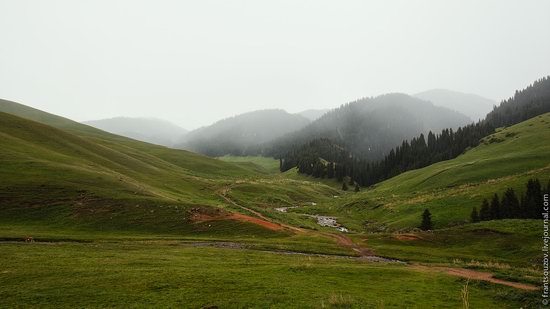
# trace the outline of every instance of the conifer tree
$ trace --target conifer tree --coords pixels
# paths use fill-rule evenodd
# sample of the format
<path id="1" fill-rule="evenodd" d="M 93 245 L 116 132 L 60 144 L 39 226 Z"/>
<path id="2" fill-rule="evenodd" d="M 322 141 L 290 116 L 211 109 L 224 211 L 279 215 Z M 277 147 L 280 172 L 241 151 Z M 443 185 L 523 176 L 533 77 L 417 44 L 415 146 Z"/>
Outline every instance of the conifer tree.
<path id="1" fill-rule="evenodd" d="M 355 192 L 359 192 L 360 190 L 359 184 L 357 182 L 355 185 L 355 189 L 354 190 Z"/>
<path id="2" fill-rule="evenodd" d="M 501 208 L 502 218 L 518 218 L 521 210 L 520 207 L 518 199 L 513 188 L 508 188 L 505 192 L 503 198 L 502 197 Z"/>
<path id="3" fill-rule="evenodd" d="M 343 191 L 347 191 L 348 189 L 348 187 L 345 181 L 343 182 L 342 183 L 342 189 Z"/>
<path id="4" fill-rule="evenodd" d="M 430 230 L 433 228 L 433 224 L 431 218 L 431 214 L 429 210 L 427 209 L 425 209 L 422 215 L 422 221 L 420 227 L 420 229 L 425 230 Z"/>
<path id="5" fill-rule="evenodd" d="M 492 198 L 490 207 L 491 213 L 491 217 L 496 220 L 501 219 L 501 216 L 500 203 L 498 195 L 495 193 Z"/>
<path id="6" fill-rule="evenodd" d="M 487 200 L 488 199 L 484 199 L 481 206 L 479 213 L 479 217 L 480 221 L 487 221 L 492 219 L 491 217 L 491 213 L 489 204 Z"/>
<path id="7" fill-rule="evenodd" d="M 470 216 L 472 224 L 473 223 L 475 223 L 480 221 L 478 212 L 476 207 L 474 206 L 473 208 Z"/>
<path id="8" fill-rule="evenodd" d="M 530 179 L 527 183 L 526 191 L 521 206 L 522 213 L 524 218 L 538 218 L 542 212 L 542 208 L 543 198 L 541 185 L 539 179 Z"/>

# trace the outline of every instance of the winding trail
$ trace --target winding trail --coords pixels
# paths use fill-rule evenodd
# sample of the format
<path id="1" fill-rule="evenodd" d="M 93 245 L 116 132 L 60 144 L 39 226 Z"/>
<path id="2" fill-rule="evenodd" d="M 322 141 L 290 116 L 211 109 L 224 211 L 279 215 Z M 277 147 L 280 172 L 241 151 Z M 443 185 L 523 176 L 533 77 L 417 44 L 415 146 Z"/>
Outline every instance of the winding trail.
<path id="1" fill-rule="evenodd" d="M 406 263 L 396 260 L 375 256 L 371 250 L 355 243 L 352 239 L 345 235 L 338 233 L 322 232 L 304 229 L 282 223 L 272 221 L 272 219 L 255 210 L 237 203 L 227 196 L 233 185 L 228 185 L 215 192 L 225 201 L 256 216 L 256 218 L 236 213 L 232 214 L 236 219 L 240 216 L 251 218 L 256 220 L 246 220 L 269 228 L 275 226 L 279 229 L 284 229 L 298 233 L 307 233 L 320 235 L 334 240 L 339 246 L 351 249 L 357 253 L 359 259 L 381 262 L 395 262 Z M 407 264 L 408 268 L 418 271 L 427 272 L 437 272 L 469 279 L 474 280 L 484 281 L 496 284 L 512 287 L 517 289 L 534 291 L 538 289 L 538 287 L 528 284 L 503 280 L 495 278 L 493 274 L 488 272 L 482 272 L 468 269 L 439 266 L 431 266 L 416 264 Z M 298 252 L 286 251 L 271 251 L 269 252 L 292 254 L 301 254 L 310 255 L 339 257 L 334 255 L 311 254 Z M 350 256 L 340 256 L 343 257 L 354 258 Z"/>
<path id="2" fill-rule="evenodd" d="M 239 204 L 234 201 L 227 196 L 227 194 L 231 189 L 232 186 L 226 186 L 221 189 L 217 191 L 217 194 L 228 203 L 244 210 L 255 215 L 260 221 L 260 225 L 264 226 L 268 225 L 276 225 L 280 227 L 280 229 L 284 229 L 293 231 L 301 233 L 305 232 L 305 230 L 297 227 L 281 223 L 274 222 L 269 218 L 261 213 L 257 211 Z M 233 216 L 238 216 L 241 214 L 235 214 Z M 245 215 L 240 215 L 243 216 Z"/>

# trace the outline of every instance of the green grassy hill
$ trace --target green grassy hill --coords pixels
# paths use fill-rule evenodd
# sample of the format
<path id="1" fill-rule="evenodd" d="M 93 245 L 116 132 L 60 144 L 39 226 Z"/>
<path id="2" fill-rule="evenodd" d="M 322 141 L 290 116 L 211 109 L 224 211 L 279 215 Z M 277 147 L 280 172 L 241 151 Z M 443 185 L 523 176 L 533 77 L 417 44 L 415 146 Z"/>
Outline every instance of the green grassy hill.
<path id="1" fill-rule="evenodd" d="M 547 142 L 550 138 L 550 112 L 510 127 L 501 129 L 494 134 L 484 138 L 479 146 L 454 159 L 437 163 L 427 167 L 407 172 L 390 179 L 350 197 L 342 207 L 338 207 L 337 211 L 354 213 L 355 217 L 350 224 L 358 226 L 368 221 L 368 228 L 379 229 L 410 229 L 418 226 L 421 212 L 426 208 L 431 210 L 436 228 L 461 224 L 466 222 L 473 207 L 479 206 L 484 198 L 490 198 L 495 191 L 501 195 L 506 188 L 512 187 L 519 193 L 525 192 L 524 186 L 529 178 L 539 178 L 543 184 L 547 183 L 550 176 L 550 146 Z"/>
<path id="2" fill-rule="evenodd" d="M 245 174 L 254 175 L 252 171 L 205 157 L 160 147 L 147 153 L 139 150 L 145 144 L 137 143 L 139 147 L 131 148 L 131 141 L 127 141 L 128 146 L 110 146 L 105 139 L 102 144 L 96 139 L 78 136 L 49 126 L 4 113 L 0 113 L 0 172 L 2 179 L 0 186 L 0 221 L 11 224 L 52 225 L 57 226 L 102 229 L 164 231 L 198 233 L 205 229 L 205 224 L 196 224 L 190 219 L 194 213 L 218 213 L 221 202 L 215 191 L 233 173 L 238 176 Z M 237 226 L 230 221 L 219 220 L 209 225 L 219 225 L 217 229 L 208 229 L 214 233 L 224 233 L 235 231 L 246 233 L 246 228 L 262 229 L 247 223 L 241 223 Z M 186 164 L 199 169 L 205 166 L 221 171 L 208 178 L 198 177 L 205 171 L 186 169 Z M 162 160 L 163 155 L 173 160 Z"/>
<path id="3" fill-rule="evenodd" d="M 2 230 L 37 235 L 43 230 L 43 235 L 60 234 L 60 229 L 81 235 L 82 230 L 94 232 L 103 231 L 120 233 L 175 234 L 191 237 L 214 237 L 221 239 L 260 237 L 289 236 L 287 232 L 270 230 L 247 219 L 233 217 L 235 213 L 257 216 L 220 198 L 219 192 L 225 188 L 258 184 L 264 197 L 270 194 L 293 201 L 309 200 L 311 195 L 330 195 L 331 188 L 323 186 L 312 186 L 307 182 L 297 182 L 274 175 L 269 168 L 253 162 L 226 162 L 182 150 L 173 149 L 141 142 L 104 132 L 73 121 L 8 101 L 0 101 L 0 109 L 19 115 L 0 112 L 0 174 L 3 180 L 0 184 L 0 225 Z M 272 220 L 288 222 L 287 218 L 281 217 Z"/>
<path id="4" fill-rule="evenodd" d="M 187 173 L 191 173 L 205 175 L 209 177 L 224 176 L 241 176 L 254 174 L 254 170 L 251 170 L 249 166 L 231 163 L 227 164 L 210 158 L 187 151 L 172 149 L 165 147 L 138 141 L 106 132 L 74 121 L 17 103 L 0 99 L 0 111 L 50 126 L 72 134 L 106 147 L 111 148 L 127 155 L 132 156 L 137 153 L 142 155 L 136 159 L 159 159 L 187 170 Z"/>
<path id="5" fill-rule="evenodd" d="M 251 223 L 225 219 L 230 213 L 222 199 L 216 194 L 216 190 L 238 179 L 253 179 L 266 173 L 263 169 L 251 164 L 225 162 L 182 150 L 177 150 L 141 142 L 115 135 L 19 104 L 1 100 L 0 111 L 0 176 L 0 220 L 3 224 L 33 226 L 52 226 L 74 229 L 151 231 L 198 235 L 202 234 L 237 235 L 277 234 Z M 195 222 L 192 218 L 204 215 L 218 217 L 222 219 L 206 222 Z"/>

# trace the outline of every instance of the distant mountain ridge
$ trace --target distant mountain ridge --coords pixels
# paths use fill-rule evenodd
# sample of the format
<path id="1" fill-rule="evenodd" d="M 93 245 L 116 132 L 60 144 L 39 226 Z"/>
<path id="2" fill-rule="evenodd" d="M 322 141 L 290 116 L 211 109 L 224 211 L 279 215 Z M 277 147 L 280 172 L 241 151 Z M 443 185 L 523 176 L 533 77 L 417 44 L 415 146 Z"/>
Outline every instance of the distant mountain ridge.
<path id="1" fill-rule="evenodd" d="M 353 154 L 365 156 L 374 159 L 379 159 L 388 151 L 402 142 L 421 133 L 435 132 L 448 127 L 455 128 L 472 122 L 468 117 L 460 113 L 402 93 L 393 93 L 371 98 L 365 98 L 346 104 L 327 113 L 301 130 L 286 135 L 278 139 L 266 147 L 265 154 L 277 156 L 298 146 L 303 145 L 315 139 L 326 138 L 345 148 Z"/>
<path id="2" fill-rule="evenodd" d="M 307 109 L 309 110 L 305 110 L 298 113 L 297 114 L 309 119 L 310 121 L 314 121 L 316 120 L 331 110 L 329 109 Z"/>
<path id="3" fill-rule="evenodd" d="M 300 115 L 292 114 L 280 109 L 269 109 L 250 112 L 221 120 L 209 126 L 203 127 L 190 132 L 177 144 L 178 148 L 194 151 L 211 156 L 236 155 L 244 155 L 253 151 L 261 144 L 267 142 L 304 127 L 311 122 L 310 120 Z"/>
<path id="4" fill-rule="evenodd" d="M 185 135 L 188 131 L 176 125 L 164 120 L 152 118 L 113 117 L 115 118 L 85 121 L 83 123 L 105 131 L 134 139 L 159 145 L 171 147 Z"/>
<path id="5" fill-rule="evenodd" d="M 464 114 L 469 117 L 474 121 L 477 121 L 484 118 L 490 112 L 494 106 L 498 104 L 497 102 L 475 94 L 464 93 L 445 89 L 433 89 L 412 95 L 415 97 L 432 102 L 434 105 L 448 108 Z"/>

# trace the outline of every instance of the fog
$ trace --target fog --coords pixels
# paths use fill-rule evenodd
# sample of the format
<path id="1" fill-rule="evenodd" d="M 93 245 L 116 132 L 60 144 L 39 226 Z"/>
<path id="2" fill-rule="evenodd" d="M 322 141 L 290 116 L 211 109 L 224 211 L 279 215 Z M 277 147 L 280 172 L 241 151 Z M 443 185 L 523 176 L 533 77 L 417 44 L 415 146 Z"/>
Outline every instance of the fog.
<path id="1" fill-rule="evenodd" d="M 157 117 L 171 121 L 189 130 L 240 113 L 259 109 L 280 108 L 293 112 L 309 109 L 331 108 L 358 98 L 392 92 L 416 93 L 433 88 L 444 88 L 481 95 L 498 101 L 513 94 L 514 90 L 550 73 L 550 1 L 257 1 L 16 1 L 0 0 L 0 98 L 12 100 L 80 121 L 121 116 Z"/>

